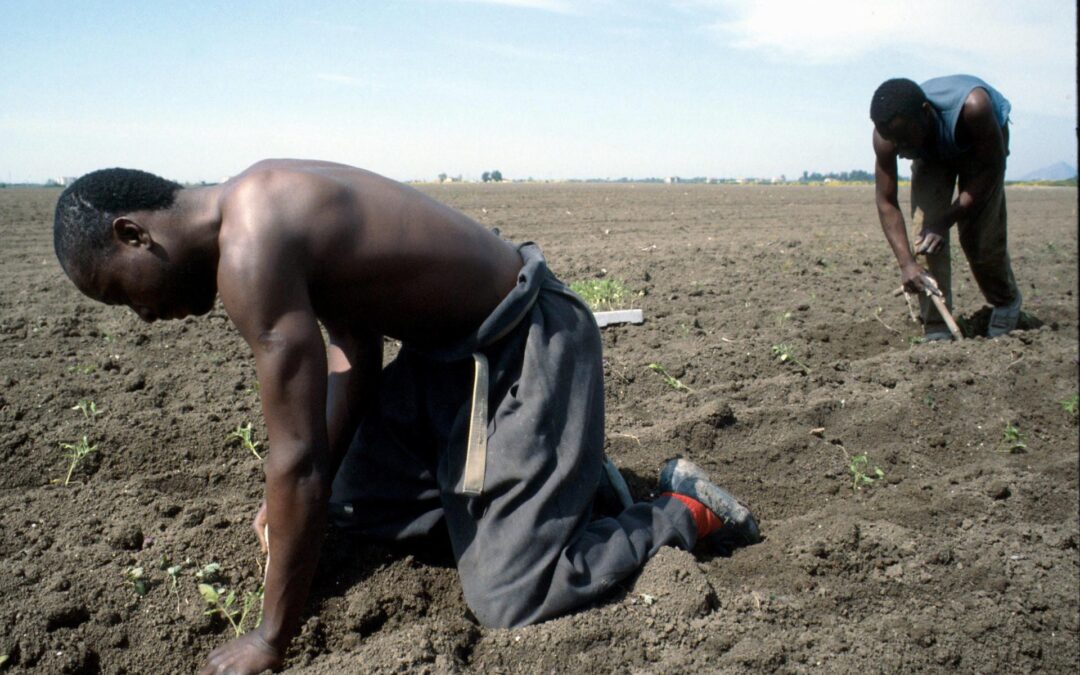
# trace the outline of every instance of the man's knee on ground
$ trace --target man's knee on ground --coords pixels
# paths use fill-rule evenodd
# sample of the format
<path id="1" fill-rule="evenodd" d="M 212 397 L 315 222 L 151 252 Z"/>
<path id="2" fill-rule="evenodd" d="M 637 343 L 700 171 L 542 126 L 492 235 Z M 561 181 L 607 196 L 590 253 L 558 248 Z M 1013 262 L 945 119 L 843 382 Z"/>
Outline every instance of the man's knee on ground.
<path id="1" fill-rule="evenodd" d="M 536 608 L 527 605 L 512 594 L 506 594 L 497 596 L 475 593 L 465 593 L 466 603 L 478 622 L 486 628 L 512 628 L 524 626 L 534 622 L 529 620 L 529 614 Z"/>

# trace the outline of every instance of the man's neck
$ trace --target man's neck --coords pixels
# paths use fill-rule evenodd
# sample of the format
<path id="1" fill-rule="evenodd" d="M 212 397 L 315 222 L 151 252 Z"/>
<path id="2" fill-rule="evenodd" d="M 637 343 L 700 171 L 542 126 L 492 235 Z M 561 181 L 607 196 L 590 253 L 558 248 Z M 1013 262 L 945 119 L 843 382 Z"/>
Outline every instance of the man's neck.
<path id="1" fill-rule="evenodd" d="M 177 193 L 175 204 L 164 213 L 168 227 L 183 229 L 188 240 L 194 248 L 206 251 L 212 250 L 216 251 L 218 234 L 221 226 L 220 191 L 219 185 L 194 188 L 184 188 Z"/>

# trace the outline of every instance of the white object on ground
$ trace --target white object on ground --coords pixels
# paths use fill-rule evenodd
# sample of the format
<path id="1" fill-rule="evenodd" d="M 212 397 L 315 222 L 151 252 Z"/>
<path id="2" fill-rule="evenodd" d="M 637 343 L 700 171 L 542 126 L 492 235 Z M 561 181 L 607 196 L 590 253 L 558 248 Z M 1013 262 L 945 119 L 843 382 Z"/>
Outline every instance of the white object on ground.
<path id="1" fill-rule="evenodd" d="M 639 324 L 643 323 L 643 312 L 639 309 L 631 309 L 627 310 L 620 310 L 597 312 L 593 313 L 599 327 L 625 323 Z"/>

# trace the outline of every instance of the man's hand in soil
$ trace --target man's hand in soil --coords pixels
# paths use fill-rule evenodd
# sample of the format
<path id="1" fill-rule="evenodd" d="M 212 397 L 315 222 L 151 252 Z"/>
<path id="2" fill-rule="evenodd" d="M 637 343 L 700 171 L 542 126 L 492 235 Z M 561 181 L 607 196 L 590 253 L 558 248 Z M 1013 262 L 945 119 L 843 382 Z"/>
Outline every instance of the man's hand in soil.
<path id="1" fill-rule="evenodd" d="M 200 675 L 239 675 L 254 674 L 277 669 L 282 665 L 283 660 L 280 652 L 267 643 L 257 629 L 229 642 L 211 653 L 203 667 L 200 671 Z"/>
<path id="2" fill-rule="evenodd" d="M 262 553 L 265 554 L 268 552 L 268 543 L 266 535 L 267 531 L 267 506 L 264 498 L 257 512 L 252 524 L 258 539 Z"/>

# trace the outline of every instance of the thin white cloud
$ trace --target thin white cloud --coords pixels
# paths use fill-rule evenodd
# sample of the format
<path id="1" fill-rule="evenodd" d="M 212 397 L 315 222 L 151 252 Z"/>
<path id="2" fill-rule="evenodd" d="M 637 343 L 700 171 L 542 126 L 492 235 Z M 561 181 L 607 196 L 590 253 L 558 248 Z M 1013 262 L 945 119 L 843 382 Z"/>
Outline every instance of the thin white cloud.
<path id="1" fill-rule="evenodd" d="M 366 86 L 370 85 L 370 83 L 360 78 L 352 76 L 336 73 L 316 73 L 315 78 L 319 80 L 339 84 L 355 87 Z"/>
<path id="2" fill-rule="evenodd" d="M 889 3 L 864 0 L 730 0 L 723 3 L 701 3 L 727 15 L 714 22 L 712 28 L 729 39 L 733 46 L 749 49 L 764 49 L 779 55 L 823 63 L 843 62 L 885 48 L 896 48 L 908 50 L 951 49 L 961 53 L 980 54 L 1003 50 L 1010 53 L 1050 51 L 1047 59 L 1067 55 L 1075 46 L 1070 37 L 1075 15 L 1070 5 L 1059 0 L 1036 0 L 1023 3 L 1023 8 L 1011 1 L 986 0 L 952 4 L 938 0 L 908 0 L 903 3 Z"/>
<path id="3" fill-rule="evenodd" d="M 304 22 L 308 25 L 323 30 L 331 32 L 352 34 L 360 31 L 360 26 L 353 24 L 316 19 L 305 19 Z"/>
<path id="4" fill-rule="evenodd" d="M 975 0 L 961 4 L 936 0 L 907 0 L 901 3 L 854 0 L 685 0 L 678 5 L 705 14 L 706 27 L 732 48 L 761 52 L 763 57 L 795 64 L 842 65 L 873 58 L 891 58 L 896 71 L 931 62 L 941 72 L 973 72 L 997 83 L 1003 80 L 1057 115 L 1075 110 L 1075 87 L 1063 93 L 1061 83 L 1073 83 L 1076 63 L 1075 5 L 1057 0 Z M 909 54 L 908 62 L 895 60 Z"/>
<path id="5" fill-rule="evenodd" d="M 575 6 L 576 3 L 566 0 L 456 0 L 459 2 L 465 2 L 473 4 L 481 4 L 496 5 L 517 8 L 537 10 L 562 14 L 579 14 L 579 8 Z"/>
<path id="6" fill-rule="evenodd" d="M 451 43 L 459 48 L 489 54 L 504 59 L 524 60 L 544 62 L 565 62 L 579 60 L 574 57 L 565 53 L 557 51 L 523 47 L 507 43 L 503 43 L 474 40 L 452 40 Z"/>

